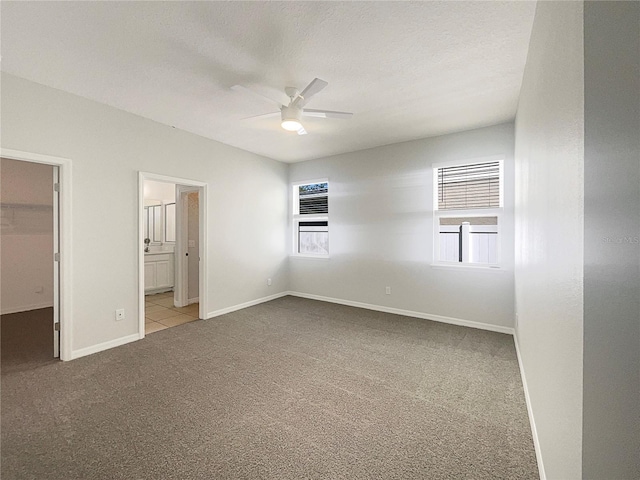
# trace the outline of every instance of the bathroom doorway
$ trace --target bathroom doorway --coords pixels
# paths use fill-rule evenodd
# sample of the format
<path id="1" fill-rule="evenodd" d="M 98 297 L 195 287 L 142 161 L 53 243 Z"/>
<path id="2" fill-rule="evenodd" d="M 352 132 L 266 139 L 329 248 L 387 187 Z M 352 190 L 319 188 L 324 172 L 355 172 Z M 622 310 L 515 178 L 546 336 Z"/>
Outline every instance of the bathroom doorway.
<path id="1" fill-rule="evenodd" d="M 140 193 L 139 197 L 140 209 L 139 227 L 141 252 L 139 265 L 140 281 L 140 337 L 206 317 L 205 261 L 206 183 L 196 181 L 140 172 L 139 179 Z"/>

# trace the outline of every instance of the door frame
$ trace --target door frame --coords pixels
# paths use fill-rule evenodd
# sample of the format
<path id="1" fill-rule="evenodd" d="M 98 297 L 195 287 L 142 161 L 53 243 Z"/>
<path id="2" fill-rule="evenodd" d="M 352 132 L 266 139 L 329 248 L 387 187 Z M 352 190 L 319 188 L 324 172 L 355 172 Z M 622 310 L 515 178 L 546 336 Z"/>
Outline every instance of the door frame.
<path id="1" fill-rule="evenodd" d="M 58 181 L 60 185 L 59 200 L 58 230 L 59 234 L 59 250 L 60 258 L 58 263 L 59 277 L 57 292 L 54 280 L 54 309 L 55 307 L 55 297 L 58 296 L 58 320 L 60 324 L 59 339 L 60 360 L 67 361 L 72 359 L 72 343 L 73 333 L 71 312 L 72 308 L 72 228 L 72 163 L 71 159 L 29 152 L 0 148 L 0 157 L 8 159 L 50 165 L 58 167 Z"/>
<path id="2" fill-rule="evenodd" d="M 139 339 L 145 338 L 145 302 L 144 279 L 144 181 L 149 180 L 175 184 L 179 186 L 193 187 L 199 190 L 200 195 L 199 210 L 199 254 L 200 258 L 199 267 L 199 319 L 207 319 L 207 277 L 206 273 L 207 267 L 207 183 L 195 180 L 140 171 L 138 171 L 138 233 L 137 244 L 138 256 L 139 316 Z M 178 234 L 176 236 L 175 258 L 178 259 Z M 176 268 L 174 275 L 182 274 Z M 177 259 L 176 264 L 181 263 Z"/>
<path id="3" fill-rule="evenodd" d="M 60 185 L 60 166 L 52 166 L 53 172 L 52 178 L 53 184 L 53 250 L 54 254 L 53 269 L 53 306 L 54 316 L 53 320 L 54 326 L 54 340 L 53 344 L 54 352 L 54 358 L 60 358 L 60 292 L 59 288 L 60 276 L 60 261 L 55 258 L 56 253 L 60 252 Z M 56 329 L 56 322 L 59 329 Z"/>

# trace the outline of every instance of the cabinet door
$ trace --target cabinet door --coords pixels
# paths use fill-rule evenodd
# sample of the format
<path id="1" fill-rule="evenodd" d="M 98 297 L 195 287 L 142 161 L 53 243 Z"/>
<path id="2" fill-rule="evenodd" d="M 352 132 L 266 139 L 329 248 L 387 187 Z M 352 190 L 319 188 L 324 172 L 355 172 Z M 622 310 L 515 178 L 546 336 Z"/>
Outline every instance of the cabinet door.
<path id="1" fill-rule="evenodd" d="M 157 287 L 157 271 L 155 262 L 144 263 L 144 280 L 145 290 L 151 289 Z"/>
<path id="2" fill-rule="evenodd" d="M 168 287 L 172 286 L 171 284 L 170 265 L 169 261 L 165 260 L 161 261 L 156 261 L 156 278 L 157 280 L 156 287 L 160 288 L 163 287 Z"/>

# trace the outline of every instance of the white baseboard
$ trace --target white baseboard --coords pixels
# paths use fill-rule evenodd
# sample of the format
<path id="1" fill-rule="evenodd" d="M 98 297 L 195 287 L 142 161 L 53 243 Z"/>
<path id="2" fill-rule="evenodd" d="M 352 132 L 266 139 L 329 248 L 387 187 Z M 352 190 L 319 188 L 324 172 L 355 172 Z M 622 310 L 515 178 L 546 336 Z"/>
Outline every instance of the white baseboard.
<path id="1" fill-rule="evenodd" d="M 27 305 L 25 306 L 21 306 L 3 309 L 0 312 L 1 315 L 30 311 L 45 308 L 49 308 L 53 307 L 53 302 L 46 302 L 44 303 Z"/>
<path id="2" fill-rule="evenodd" d="M 199 303 L 199 297 L 194 297 L 196 298 L 188 299 L 188 305 L 196 303 Z"/>
<path id="3" fill-rule="evenodd" d="M 163 287 L 161 288 L 157 288 L 153 289 L 145 290 L 145 296 L 150 295 L 154 295 L 173 291 L 173 287 Z"/>
<path id="4" fill-rule="evenodd" d="M 81 349 L 72 351 L 71 356 L 71 360 L 106 350 L 136 341 L 144 337 L 137 333 L 128 336 L 106 342 Z M 211 312 L 207 314 L 207 318 L 211 318 L 238 310 L 262 303 L 288 295 L 289 292 L 283 292 L 265 297 Z"/>
<path id="5" fill-rule="evenodd" d="M 438 322 L 456 325 L 514 335 L 514 328 L 488 324 L 474 321 L 419 312 L 394 308 L 335 298 L 316 295 L 299 292 L 289 291 L 288 294 L 294 296 L 334 303 L 377 311 L 394 314 L 436 321 Z"/>
<path id="6" fill-rule="evenodd" d="M 283 292 L 253 300 L 239 304 L 214 311 L 207 314 L 207 319 L 233 312 L 242 309 L 262 303 L 266 302 L 282 297 L 286 296 L 291 293 L 286 291 Z"/>
<path id="7" fill-rule="evenodd" d="M 77 350 L 72 351 L 71 356 L 71 360 L 75 359 L 95 353 L 110 349 L 116 347 L 139 340 L 141 338 L 139 332 L 131 335 L 88 347 Z"/>
<path id="8" fill-rule="evenodd" d="M 529 393 L 526 378 L 525 372 L 520 352 L 517 334 L 514 334 L 514 340 L 517 358 L 521 375 L 526 404 L 529 418 L 538 468 L 540 477 L 541 480 L 546 480 L 546 475 L 543 462 L 537 430 L 534 417 Z"/>

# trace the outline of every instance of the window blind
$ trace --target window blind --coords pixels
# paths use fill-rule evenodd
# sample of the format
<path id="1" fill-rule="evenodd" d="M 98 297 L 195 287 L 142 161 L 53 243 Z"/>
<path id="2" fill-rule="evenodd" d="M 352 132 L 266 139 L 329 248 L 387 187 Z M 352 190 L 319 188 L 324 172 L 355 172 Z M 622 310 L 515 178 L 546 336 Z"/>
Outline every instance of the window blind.
<path id="1" fill-rule="evenodd" d="M 493 208 L 500 207 L 500 161 L 488 162 L 437 168 L 438 210 Z"/>
<path id="2" fill-rule="evenodd" d="M 301 215 L 305 215 L 314 214 L 312 215 L 328 214 L 328 183 L 318 183 L 316 184 L 300 185 L 298 193 L 299 205 L 299 212 Z"/>

